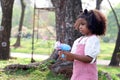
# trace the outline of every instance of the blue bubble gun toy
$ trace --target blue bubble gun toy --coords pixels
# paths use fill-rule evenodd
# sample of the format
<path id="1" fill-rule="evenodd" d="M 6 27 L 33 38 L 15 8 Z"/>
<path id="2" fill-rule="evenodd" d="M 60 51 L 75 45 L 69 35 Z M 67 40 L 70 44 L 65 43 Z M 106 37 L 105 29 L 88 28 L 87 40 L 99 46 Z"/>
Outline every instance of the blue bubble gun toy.
<path id="1" fill-rule="evenodd" d="M 61 43 L 59 41 L 55 43 L 57 44 L 55 46 L 57 50 L 68 51 L 72 50 L 71 49 L 71 46 L 67 44 Z M 65 55 L 63 54 L 60 56 L 63 58 L 65 58 Z"/>

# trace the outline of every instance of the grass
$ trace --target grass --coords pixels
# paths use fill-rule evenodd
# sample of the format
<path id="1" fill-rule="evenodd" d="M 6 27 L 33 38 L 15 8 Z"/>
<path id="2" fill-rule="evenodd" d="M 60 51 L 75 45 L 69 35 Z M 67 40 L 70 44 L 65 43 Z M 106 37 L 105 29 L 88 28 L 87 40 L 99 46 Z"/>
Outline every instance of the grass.
<path id="1" fill-rule="evenodd" d="M 43 40 L 39 39 L 37 40 L 39 41 L 35 40 L 34 45 L 34 53 L 37 54 L 51 54 L 54 48 L 54 45 L 55 41 L 53 40 Z M 15 52 L 26 53 L 31 53 L 32 51 L 32 40 L 31 39 L 27 39 L 25 38 L 21 39 L 21 47 L 17 48 L 14 48 L 12 45 L 15 43 L 16 39 L 15 38 L 11 38 L 11 45 L 10 43 L 11 47 L 11 52 Z"/>
<path id="2" fill-rule="evenodd" d="M 62 77 L 64 76 L 59 74 L 57 75 L 53 74 L 49 69 L 44 70 L 46 71 L 41 71 L 38 67 L 38 69 L 31 69 L 23 71 L 24 70 L 18 70 L 14 72 L 1 72 L 0 70 L 0 80 L 69 80 L 68 78 Z M 119 79 L 116 75 L 116 74 L 120 74 L 120 68 L 118 67 L 114 67 L 104 66 L 98 65 L 99 74 L 101 70 L 102 71 L 107 72 L 113 77 L 113 80 L 119 80 Z M 6 65 L 19 63 L 22 64 L 28 64 L 30 63 L 30 59 L 28 58 L 16 58 L 18 59 L 3 60 L 0 61 L 0 65 L 1 63 L 0 68 L 4 68 Z M 105 75 L 100 76 L 102 75 L 100 73 L 99 75 L 99 80 L 106 80 L 106 79 L 101 76 L 103 76 Z M 40 61 L 42 60 L 37 60 Z"/>
<path id="3" fill-rule="evenodd" d="M 109 60 L 111 59 L 113 51 L 114 51 L 115 43 L 105 43 L 101 41 L 101 51 L 98 57 L 98 59 Z"/>
<path id="4" fill-rule="evenodd" d="M 100 71 L 101 70 L 102 70 L 109 73 L 114 74 L 120 74 L 120 67 L 118 67 L 106 66 L 98 65 Z"/>
<path id="5" fill-rule="evenodd" d="M 28 70 L 24 70 L 26 71 L 20 70 L 18 70 L 14 72 L 11 72 L 7 71 L 9 72 L 4 72 L 0 71 L 0 80 L 67 80 L 69 79 L 62 77 L 64 76 L 59 74 L 57 75 L 54 74 L 48 69 L 44 71 L 40 71 L 39 69 L 30 69 Z M 1 60 L 0 63 L 1 64 L 3 65 L 0 65 L 0 68 L 4 68 L 6 65 L 13 64 L 18 64 L 16 63 L 24 64 L 29 64 L 30 63 L 30 59 L 28 58 L 19 58 L 15 59 L 11 59 L 7 61 L 8 60 Z M 38 61 L 40 61 L 39 59 Z"/>
<path id="6" fill-rule="evenodd" d="M 39 39 L 37 40 L 39 41 L 35 40 L 34 47 L 34 53 L 37 54 L 46 54 L 50 55 L 54 49 L 55 40 L 45 40 Z M 17 48 L 12 47 L 13 43 L 14 44 L 16 40 L 15 38 L 11 38 L 11 52 L 15 52 L 26 53 L 31 53 L 32 51 L 32 40 L 30 39 L 22 38 L 21 41 L 21 47 Z M 110 60 L 114 49 L 115 44 L 113 43 L 105 43 L 101 41 L 101 51 L 98 57 L 98 59 Z"/>
<path id="7" fill-rule="evenodd" d="M 68 80 L 68 79 L 63 77 L 63 75 L 57 75 L 53 74 L 48 68 L 46 71 L 41 71 L 38 69 L 32 70 L 34 69 L 32 69 L 25 71 L 19 70 L 15 72 L 0 72 L 0 80 Z M 34 53 L 37 54 L 46 54 L 50 55 L 52 52 L 54 48 L 54 45 L 55 41 L 53 40 L 43 40 L 39 39 L 38 41 L 36 40 L 35 39 L 34 49 Z M 12 38 L 11 41 L 11 52 L 27 53 L 31 53 L 32 43 L 31 39 L 25 39 L 25 38 L 21 40 L 21 47 L 17 48 L 12 47 L 13 44 L 15 43 L 16 39 Z M 98 57 L 98 59 L 110 60 L 112 55 L 112 53 L 114 49 L 115 44 L 113 43 L 105 43 L 101 41 L 101 52 Z M 100 74 L 100 71 L 108 72 L 113 78 L 113 80 L 119 80 L 119 79 L 116 75 L 116 74 L 120 74 L 120 69 L 119 67 L 115 67 L 103 66 L 98 65 L 99 75 L 99 80 L 106 80 L 104 76 Z M 11 59 L 7 61 L 0 61 L 0 68 L 4 68 L 7 65 L 11 64 L 15 64 L 19 63 L 22 64 L 26 64 L 30 63 L 31 59 L 25 58 L 18 58 L 16 59 Z M 35 59 L 38 61 L 41 61 L 39 60 Z"/>
<path id="8" fill-rule="evenodd" d="M 65 78 L 61 75 L 55 75 L 50 71 L 48 70 L 43 72 L 38 70 L 29 70 L 25 71 L 19 70 L 17 71 L 13 73 L 14 72 L 10 73 L 4 73 L 0 74 L 1 75 L 2 75 L 0 78 L 0 80 L 69 80 Z"/>
<path id="9" fill-rule="evenodd" d="M 120 67 L 116 67 L 104 66 L 98 65 L 98 69 L 100 74 L 100 71 L 106 72 L 110 74 L 111 77 L 112 75 L 112 79 L 115 80 L 120 80 L 120 78 L 116 75 L 119 74 L 120 74 Z M 102 80 L 107 80 L 105 79 L 101 79 L 103 76 L 99 79 Z M 102 75 L 101 73 L 99 76 L 99 78 L 101 74 Z"/>
<path id="10" fill-rule="evenodd" d="M 4 72 L 0 71 L 0 80 L 69 80 L 69 79 L 62 77 L 64 76 L 59 74 L 57 75 L 53 74 L 49 69 L 47 69 L 44 71 L 40 71 L 40 69 L 32 69 L 24 71 L 22 70 L 18 70 L 15 72 Z M 39 39 L 38 42 L 36 39 L 35 41 L 35 45 L 34 43 L 35 48 L 34 53 L 39 54 L 51 54 L 54 48 L 54 45 L 55 41 L 53 40 L 43 40 Z M 31 53 L 32 49 L 31 51 L 32 45 L 31 46 L 32 42 L 30 39 L 22 39 L 21 42 L 21 46 L 20 48 L 16 48 L 12 47 L 13 43 L 14 44 L 16 40 L 17 39 L 11 38 L 11 52 L 27 53 Z M 110 60 L 112 55 L 113 49 L 114 51 L 114 45 L 115 47 L 114 43 L 103 43 L 101 40 L 101 52 L 98 57 L 98 59 Z M 119 79 L 116 75 L 116 74 L 120 74 L 120 69 L 119 67 L 115 67 L 105 66 L 98 65 L 99 75 L 99 80 L 106 80 L 104 76 L 105 75 L 100 74 L 101 71 L 107 72 L 112 76 L 113 80 L 119 80 Z M 5 67 L 6 65 L 13 64 L 18 64 L 16 63 L 23 64 L 29 64 L 31 61 L 31 59 L 27 58 L 18 58 L 16 59 L 10 59 L 6 61 L 7 60 L 1 60 L 0 62 L 1 66 L 0 64 L 0 69 Z M 40 59 L 36 59 L 37 61 L 41 61 Z"/>

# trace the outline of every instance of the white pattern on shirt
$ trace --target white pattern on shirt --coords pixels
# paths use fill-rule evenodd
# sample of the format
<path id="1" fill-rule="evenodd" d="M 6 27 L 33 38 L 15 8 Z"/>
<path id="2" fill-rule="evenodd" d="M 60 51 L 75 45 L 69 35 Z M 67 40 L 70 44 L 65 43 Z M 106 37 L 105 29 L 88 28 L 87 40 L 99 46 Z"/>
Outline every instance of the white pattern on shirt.
<path id="1" fill-rule="evenodd" d="M 73 53 L 74 54 L 76 52 L 76 46 L 77 46 L 77 44 L 85 44 L 85 50 L 84 51 L 86 56 L 87 55 L 93 58 L 93 60 L 91 61 L 91 63 L 94 63 L 94 61 L 95 61 L 98 54 L 100 53 L 100 41 L 99 41 L 99 38 L 96 35 L 89 36 L 89 37 L 83 36 L 75 40 L 72 47 L 72 46 L 71 53 Z M 80 41 L 80 39 L 82 40 Z M 81 38 L 82 38 L 82 39 Z M 80 41 L 80 42 L 79 41 Z"/>

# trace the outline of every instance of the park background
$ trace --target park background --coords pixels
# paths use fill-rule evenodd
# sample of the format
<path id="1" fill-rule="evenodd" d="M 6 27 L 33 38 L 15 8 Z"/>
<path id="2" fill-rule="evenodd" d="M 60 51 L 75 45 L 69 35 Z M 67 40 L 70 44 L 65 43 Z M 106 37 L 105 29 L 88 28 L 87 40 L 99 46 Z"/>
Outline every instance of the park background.
<path id="1" fill-rule="evenodd" d="M 22 33 L 18 32 L 18 30 L 20 19 L 21 7 L 20 0 L 15 0 L 13 9 L 12 26 L 10 42 L 10 47 L 11 53 L 23 53 L 30 54 L 31 56 L 32 50 L 32 38 L 33 20 L 34 9 L 33 0 L 32 2 L 28 0 L 29 1 L 25 1 L 26 5 L 25 13 L 24 18 L 22 30 Z M 55 12 L 53 11 L 41 10 L 38 15 L 36 12 L 35 19 L 39 21 L 37 21 L 36 21 L 34 41 L 34 54 L 47 55 L 49 55 L 50 56 L 54 49 L 54 45 L 56 41 L 56 37 L 55 18 Z M 101 52 L 99 56 L 98 55 L 98 59 L 105 60 L 111 60 L 112 55 L 114 50 L 118 31 L 117 25 L 113 14 L 111 9 L 107 1 L 108 0 L 103 0 L 103 2 L 101 4 L 101 11 L 107 16 L 108 24 L 107 32 L 105 36 L 101 36 L 100 38 L 101 44 Z M 62 75 L 57 75 L 57 77 L 51 72 L 48 70 L 43 71 L 35 70 L 29 69 L 31 70 L 25 71 L 19 70 L 13 73 L 9 72 L 5 73 L 0 72 L 0 75 L 2 75 L 0 78 L 4 80 L 10 79 L 10 78 L 14 80 L 20 80 L 21 78 L 24 80 L 64 80 L 64 76 Z M 111 73 L 114 80 L 119 80 L 119 79 L 116 75 L 116 74 L 120 74 L 120 70 L 119 67 L 110 67 L 107 65 L 102 65 L 104 66 L 98 65 L 100 71 L 106 72 L 110 74 Z M 16 59 L 10 59 L 7 61 L 0 61 L 1 65 L 0 67 L 3 68 L 7 65 L 10 64 L 14 64 L 18 63 L 22 64 L 26 64 L 30 63 L 31 58 L 18 58 Z M 91 0 L 89 3 L 87 0 L 84 0 L 83 4 L 84 8 L 94 9 L 95 7 L 95 0 Z M 119 17 L 120 5 L 119 7 L 120 2 L 117 2 L 117 0 L 116 1 L 110 0 L 118 16 L 118 20 L 119 18 Z M 14 45 L 16 41 L 17 35 L 20 35 L 21 37 L 21 45 L 18 47 L 14 47 Z M 39 61 L 43 60 L 41 59 L 43 58 L 39 59 L 39 58 L 34 60 Z M 2 12 L 1 10 L 0 17 L 1 15 L 0 22 L 2 18 Z M 45 68 L 47 67 L 46 63 L 44 66 L 43 64 L 43 68 Z M 101 74 L 100 74 L 100 76 L 105 76 Z M 100 80 L 104 80 L 103 78 Z M 39 20 L 38 19 L 39 16 Z M 33 57 L 34 59 L 34 56 Z M 45 74 L 42 74 L 43 73 Z M 38 78 L 35 78 L 36 77 Z"/>

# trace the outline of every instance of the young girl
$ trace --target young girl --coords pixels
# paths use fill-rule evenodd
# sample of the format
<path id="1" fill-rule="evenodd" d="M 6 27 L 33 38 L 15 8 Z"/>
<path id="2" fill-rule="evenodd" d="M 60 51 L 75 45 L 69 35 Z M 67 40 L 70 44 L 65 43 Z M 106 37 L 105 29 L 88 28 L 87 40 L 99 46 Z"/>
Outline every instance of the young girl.
<path id="1" fill-rule="evenodd" d="M 79 30 L 84 36 L 82 36 L 74 41 L 73 47 L 72 48 L 71 53 L 63 51 L 60 51 L 60 57 L 63 53 L 66 57 L 67 58 L 60 58 L 64 60 L 74 61 L 73 66 L 73 73 L 71 79 L 72 80 L 98 80 L 98 74 L 96 66 L 96 61 L 98 53 L 99 55 L 100 49 L 100 42 L 98 36 L 103 35 L 105 34 L 106 28 L 106 20 L 105 16 L 99 11 L 97 10 L 93 10 L 87 11 L 89 10 L 85 9 L 84 12 L 82 12 L 78 18 L 75 23 L 75 28 Z"/>

